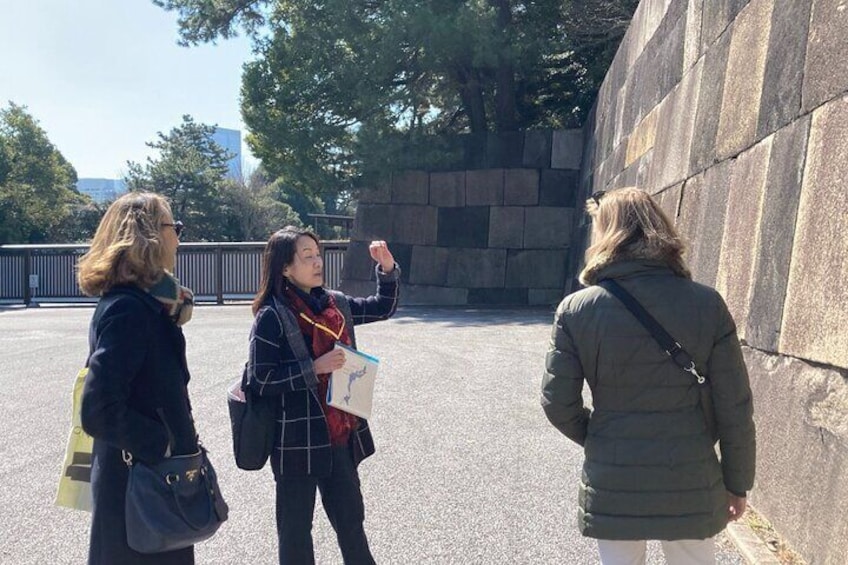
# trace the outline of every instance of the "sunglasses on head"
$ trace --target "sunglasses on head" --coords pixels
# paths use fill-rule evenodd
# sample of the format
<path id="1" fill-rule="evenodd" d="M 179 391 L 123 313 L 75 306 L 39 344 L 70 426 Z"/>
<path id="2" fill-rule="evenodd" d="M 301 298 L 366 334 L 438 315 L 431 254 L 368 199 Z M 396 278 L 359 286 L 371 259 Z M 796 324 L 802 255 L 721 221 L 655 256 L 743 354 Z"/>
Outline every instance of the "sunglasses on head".
<path id="1" fill-rule="evenodd" d="M 180 221 L 176 221 L 173 223 L 164 223 L 160 225 L 165 226 L 173 227 L 178 238 L 180 238 L 185 228 L 184 224 Z"/>
<path id="2" fill-rule="evenodd" d="M 595 203 L 596 207 L 600 205 L 601 200 L 607 192 L 608 191 L 599 191 L 590 195 L 589 198 L 591 200 Z"/>

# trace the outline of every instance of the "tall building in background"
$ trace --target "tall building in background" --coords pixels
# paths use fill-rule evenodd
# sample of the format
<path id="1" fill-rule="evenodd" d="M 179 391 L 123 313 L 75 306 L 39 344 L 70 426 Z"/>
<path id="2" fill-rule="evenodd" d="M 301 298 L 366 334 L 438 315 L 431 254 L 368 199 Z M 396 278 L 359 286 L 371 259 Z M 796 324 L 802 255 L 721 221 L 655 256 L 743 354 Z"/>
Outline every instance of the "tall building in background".
<path id="1" fill-rule="evenodd" d="M 86 194 L 92 198 L 97 203 L 111 202 L 121 195 L 127 192 L 126 184 L 123 180 L 119 179 L 87 178 L 80 178 L 77 182 L 77 190 L 81 193 Z"/>
<path id="2" fill-rule="evenodd" d="M 241 139 L 241 134 L 239 130 L 233 130 L 217 127 L 211 138 L 219 145 L 226 150 L 231 157 L 228 161 L 228 177 L 235 179 L 240 179 L 242 175 L 242 162 Z"/>

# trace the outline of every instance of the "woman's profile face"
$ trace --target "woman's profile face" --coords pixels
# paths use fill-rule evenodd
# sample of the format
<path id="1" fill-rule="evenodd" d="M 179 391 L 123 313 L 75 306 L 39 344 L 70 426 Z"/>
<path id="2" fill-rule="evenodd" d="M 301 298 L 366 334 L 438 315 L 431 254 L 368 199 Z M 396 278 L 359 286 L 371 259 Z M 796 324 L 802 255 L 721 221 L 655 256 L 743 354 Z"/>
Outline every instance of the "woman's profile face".
<path id="1" fill-rule="evenodd" d="M 323 260 L 317 243 L 310 236 L 300 236 L 296 242 L 296 251 L 293 262 L 283 268 L 283 274 L 293 284 L 307 293 L 312 289 L 323 285 Z"/>
<path id="2" fill-rule="evenodd" d="M 179 244 L 179 239 L 173 225 L 174 221 L 172 214 L 166 210 L 162 216 L 160 227 L 160 235 L 163 248 L 164 260 L 163 268 L 172 273 L 174 272 L 176 261 L 176 255 Z"/>

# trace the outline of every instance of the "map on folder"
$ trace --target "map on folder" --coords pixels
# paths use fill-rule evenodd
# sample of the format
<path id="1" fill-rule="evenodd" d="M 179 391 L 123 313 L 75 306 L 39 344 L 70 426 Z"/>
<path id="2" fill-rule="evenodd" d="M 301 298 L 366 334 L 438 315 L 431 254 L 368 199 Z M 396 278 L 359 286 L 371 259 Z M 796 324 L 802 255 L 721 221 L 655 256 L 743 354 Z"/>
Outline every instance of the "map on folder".
<path id="1" fill-rule="evenodd" d="M 374 385 L 379 363 L 378 359 L 337 342 L 334 346 L 343 350 L 345 354 L 345 363 L 341 369 L 333 372 L 329 383 L 327 395 L 327 404 L 336 408 L 353 414 L 366 419 L 370 417 L 372 409 Z"/>

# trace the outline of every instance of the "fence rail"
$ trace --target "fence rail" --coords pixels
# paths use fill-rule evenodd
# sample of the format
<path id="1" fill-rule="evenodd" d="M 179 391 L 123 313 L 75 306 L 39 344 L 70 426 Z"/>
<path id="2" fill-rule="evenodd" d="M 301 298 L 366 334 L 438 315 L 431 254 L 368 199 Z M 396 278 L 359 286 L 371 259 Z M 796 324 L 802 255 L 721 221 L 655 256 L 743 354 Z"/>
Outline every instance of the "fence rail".
<path id="1" fill-rule="evenodd" d="M 76 283 L 76 266 L 79 259 L 90 247 L 85 244 L 59 244 L 55 245 L 0 245 L 0 303 L 65 302 L 85 302 L 96 300 L 81 294 Z M 223 304 L 225 300 L 251 299 L 258 287 L 261 255 L 265 242 L 211 242 L 206 243 L 182 243 L 177 256 L 176 274 L 182 283 L 193 290 L 197 301 Z M 324 279 L 326 287 L 337 288 L 340 283 L 347 241 L 322 241 L 324 256 Z"/>

